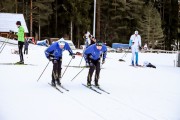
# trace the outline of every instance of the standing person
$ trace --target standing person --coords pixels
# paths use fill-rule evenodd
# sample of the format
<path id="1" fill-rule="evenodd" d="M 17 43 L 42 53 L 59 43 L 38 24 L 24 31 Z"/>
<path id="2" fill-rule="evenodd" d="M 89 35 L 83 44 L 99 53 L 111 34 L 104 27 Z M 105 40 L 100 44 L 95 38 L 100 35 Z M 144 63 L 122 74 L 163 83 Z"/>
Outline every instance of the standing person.
<path id="1" fill-rule="evenodd" d="M 61 38 L 59 41 L 54 43 L 45 50 L 45 54 L 47 58 L 51 61 L 52 61 L 53 65 L 52 76 L 52 80 L 51 82 L 52 86 L 56 86 L 55 80 L 59 86 L 60 85 L 61 85 L 60 79 L 61 77 L 61 71 L 62 67 L 61 69 L 62 61 L 62 54 L 64 50 L 68 50 L 73 59 L 75 58 L 74 54 L 69 45 L 67 42 L 65 42 L 64 38 Z"/>
<path id="2" fill-rule="evenodd" d="M 18 37 L 18 46 L 20 58 L 20 61 L 16 63 L 20 64 L 24 64 L 23 52 L 22 51 L 24 43 L 25 38 L 24 37 L 24 29 L 21 25 L 21 22 L 19 21 L 17 21 L 16 24 L 18 28 L 18 33 L 16 34 Z"/>
<path id="3" fill-rule="evenodd" d="M 94 36 L 91 37 L 91 41 L 90 45 L 97 43 L 96 42 L 96 40 Z"/>
<path id="4" fill-rule="evenodd" d="M 88 31 L 84 34 L 83 38 L 84 36 L 85 42 L 85 48 L 87 48 L 90 44 L 91 40 L 90 42 L 90 37 L 91 35 L 89 31 Z"/>
<path id="5" fill-rule="evenodd" d="M 94 78 L 95 84 L 95 86 L 99 87 L 98 81 L 99 79 L 100 69 L 101 71 L 100 64 L 100 60 L 102 55 L 102 64 L 106 63 L 105 62 L 105 60 L 107 52 L 107 47 L 104 45 L 103 44 L 101 41 L 97 41 L 96 44 L 94 44 L 90 46 L 85 50 L 84 55 L 85 60 L 87 64 L 89 64 L 90 67 L 89 70 L 87 78 L 87 86 L 91 86 L 92 76 L 95 69 L 96 67 L 95 80 Z"/>
<path id="6" fill-rule="evenodd" d="M 135 34 L 131 35 L 129 43 L 129 47 L 132 48 L 132 42 L 134 42 L 133 45 L 132 56 L 131 63 L 134 67 L 134 55 L 136 59 L 135 60 L 135 65 L 138 66 L 138 57 L 139 47 L 141 50 L 141 37 L 142 36 L 138 35 L 138 31 L 135 31 Z"/>
<path id="7" fill-rule="evenodd" d="M 144 45 L 144 50 L 148 50 L 148 47 L 146 42 Z"/>
<path id="8" fill-rule="evenodd" d="M 26 39 L 24 45 L 24 54 L 26 54 L 27 56 L 28 52 L 28 48 L 29 44 L 28 39 Z"/>

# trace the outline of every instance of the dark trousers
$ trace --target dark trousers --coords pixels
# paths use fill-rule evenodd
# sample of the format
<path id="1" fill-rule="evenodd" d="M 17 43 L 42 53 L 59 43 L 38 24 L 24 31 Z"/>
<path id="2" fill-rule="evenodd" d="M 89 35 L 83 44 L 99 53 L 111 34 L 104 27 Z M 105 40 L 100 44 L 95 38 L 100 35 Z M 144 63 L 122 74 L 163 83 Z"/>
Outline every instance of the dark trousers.
<path id="1" fill-rule="evenodd" d="M 62 58 L 58 60 L 52 60 L 53 65 L 52 76 L 52 82 L 54 82 L 56 81 L 54 80 L 59 81 L 59 78 L 61 78 L 61 71 L 62 67 L 61 69 L 62 62 Z"/>
<path id="2" fill-rule="evenodd" d="M 28 49 L 26 48 L 24 48 L 24 54 L 28 55 L 26 54 L 28 54 Z"/>
<path id="3" fill-rule="evenodd" d="M 96 68 L 95 77 L 94 81 L 97 82 L 98 82 L 100 71 L 101 70 L 100 67 L 100 59 L 96 60 L 91 60 L 90 68 L 89 71 L 87 79 L 88 82 L 91 82 L 92 80 L 92 76 L 94 72 L 94 71 Z"/>
<path id="4" fill-rule="evenodd" d="M 23 52 L 22 51 L 24 43 L 25 42 L 18 41 L 18 46 L 20 58 L 20 61 L 23 62 L 24 61 L 23 56 Z"/>

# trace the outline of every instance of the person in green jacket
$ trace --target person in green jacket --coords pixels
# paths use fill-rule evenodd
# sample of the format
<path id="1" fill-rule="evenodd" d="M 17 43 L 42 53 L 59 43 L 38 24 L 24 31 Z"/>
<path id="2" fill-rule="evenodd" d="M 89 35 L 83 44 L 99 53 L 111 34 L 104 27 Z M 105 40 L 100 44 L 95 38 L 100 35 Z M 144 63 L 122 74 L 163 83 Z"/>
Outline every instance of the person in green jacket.
<path id="1" fill-rule="evenodd" d="M 23 51 L 22 51 L 25 39 L 24 36 L 24 29 L 21 25 L 21 22 L 19 21 L 17 21 L 16 24 L 18 28 L 18 33 L 16 34 L 18 37 L 18 46 L 20 58 L 20 61 L 16 63 L 23 64 L 24 64 L 23 53 Z"/>

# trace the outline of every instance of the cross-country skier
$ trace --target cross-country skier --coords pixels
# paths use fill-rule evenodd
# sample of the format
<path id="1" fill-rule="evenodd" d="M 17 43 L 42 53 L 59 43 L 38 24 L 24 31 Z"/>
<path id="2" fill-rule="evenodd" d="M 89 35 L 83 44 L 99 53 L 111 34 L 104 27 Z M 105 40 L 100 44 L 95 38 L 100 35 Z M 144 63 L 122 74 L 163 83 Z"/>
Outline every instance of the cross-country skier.
<path id="1" fill-rule="evenodd" d="M 51 61 L 52 61 L 53 65 L 52 76 L 52 80 L 51 82 L 52 86 L 56 86 L 55 81 L 56 81 L 58 85 L 61 85 L 60 79 L 61 77 L 61 71 L 62 67 L 61 69 L 62 61 L 62 54 L 64 50 L 68 50 L 73 59 L 75 58 L 75 55 L 71 49 L 68 43 L 66 42 L 65 42 L 64 38 L 61 38 L 59 41 L 54 43 L 45 50 L 45 54 L 47 58 Z"/>
<path id="2" fill-rule="evenodd" d="M 18 33 L 16 34 L 18 37 L 18 46 L 20 58 L 20 61 L 16 63 L 20 64 L 24 64 L 23 53 L 22 48 L 23 50 L 24 40 L 25 40 L 24 33 L 24 29 L 21 25 L 21 22 L 19 21 L 17 21 L 16 24 L 18 28 Z"/>
<path id="3" fill-rule="evenodd" d="M 85 50 L 84 55 L 85 60 L 87 64 L 89 64 L 90 67 L 89 70 L 87 78 L 87 86 L 91 86 L 92 76 L 95 69 L 96 69 L 95 77 L 94 82 L 95 80 L 95 86 L 99 86 L 98 82 L 99 78 L 100 70 L 101 70 L 100 61 L 102 55 L 102 64 L 106 63 L 105 62 L 105 60 L 107 52 L 107 47 L 104 45 L 103 44 L 101 41 L 97 41 L 96 44 L 94 44 L 90 46 Z"/>
<path id="4" fill-rule="evenodd" d="M 138 31 L 135 31 L 135 34 L 131 35 L 129 43 L 129 46 L 132 50 L 132 57 L 131 61 L 132 59 L 131 63 L 134 67 L 134 62 L 135 62 L 136 66 L 138 66 L 138 57 L 139 47 L 141 50 L 141 37 L 142 36 L 138 35 Z M 132 41 L 133 43 L 133 50 L 132 47 Z M 134 58 L 136 58 L 135 61 L 134 61 Z"/>

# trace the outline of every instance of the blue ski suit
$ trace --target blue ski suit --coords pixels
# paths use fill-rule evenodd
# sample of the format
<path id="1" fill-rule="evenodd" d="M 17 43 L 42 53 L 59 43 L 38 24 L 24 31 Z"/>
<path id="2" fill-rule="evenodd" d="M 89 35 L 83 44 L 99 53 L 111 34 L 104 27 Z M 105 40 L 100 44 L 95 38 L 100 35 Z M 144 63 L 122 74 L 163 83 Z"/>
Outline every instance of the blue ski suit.
<path id="1" fill-rule="evenodd" d="M 100 60 L 102 56 L 102 60 L 104 64 L 104 62 L 107 54 L 107 47 L 104 45 L 102 45 L 102 49 L 100 50 L 98 50 L 96 44 L 94 44 L 90 46 L 85 50 L 83 55 L 86 62 L 87 63 L 88 63 L 90 67 L 89 72 L 87 78 L 87 82 L 91 84 L 92 78 L 93 73 L 95 68 L 96 68 L 95 81 L 94 79 L 96 85 L 97 83 L 98 85 L 98 81 L 100 72 L 101 69 L 100 68 Z"/>
<path id="2" fill-rule="evenodd" d="M 69 45 L 66 41 L 63 49 L 60 48 L 60 47 L 58 43 L 59 42 L 56 42 L 54 43 L 45 50 L 45 54 L 47 58 L 51 61 L 52 61 L 53 65 L 52 76 L 52 82 L 55 83 L 55 79 L 58 83 L 59 82 L 61 81 L 59 80 L 61 77 L 61 71 L 62 67 L 61 69 L 62 59 L 62 54 L 64 50 L 68 50 L 71 56 L 75 55 L 74 54 Z"/>

